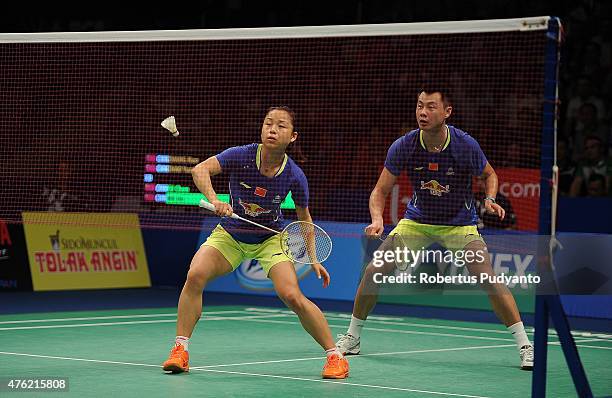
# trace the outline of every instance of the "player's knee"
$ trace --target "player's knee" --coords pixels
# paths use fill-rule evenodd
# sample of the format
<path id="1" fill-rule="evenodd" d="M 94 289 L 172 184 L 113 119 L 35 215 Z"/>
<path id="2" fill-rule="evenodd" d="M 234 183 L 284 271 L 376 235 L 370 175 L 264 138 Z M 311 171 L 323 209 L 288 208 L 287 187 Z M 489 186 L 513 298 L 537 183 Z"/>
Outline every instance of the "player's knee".
<path id="1" fill-rule="evenodd" d="M 189 288 L 203 290 L 206 284 L 210 279 L 207 273 L 204 271 L 192 268 L 188 272 L 185 285 Z"/>
<path id="2" fill-rule="evenodd" d="M 366 282 L 370 284 L 375 283 L 374 281 L 376 273 L 377 274 L 387 274 L 389 273 L 386 268 L 387 267 L 380 267 L 376 266 L 372 263 L 370 263 L 366 268 L 364 271 L 363 278 Z"/>
<path id="3" fill-rule="evenodd" d="M 304 295 L 297 289 L 285 289 L 285 290 L 278 292 L 279 297 L 285 304 L 289 308 L 295 311 L 300 309 L 303 305 L 303 301 Z"/>

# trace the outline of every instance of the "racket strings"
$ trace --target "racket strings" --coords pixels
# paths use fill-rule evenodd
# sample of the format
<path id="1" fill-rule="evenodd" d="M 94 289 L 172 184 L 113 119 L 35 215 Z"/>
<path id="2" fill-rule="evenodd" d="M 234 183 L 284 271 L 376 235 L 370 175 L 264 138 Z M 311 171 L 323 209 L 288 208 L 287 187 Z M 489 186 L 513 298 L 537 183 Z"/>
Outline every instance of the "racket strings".
<path id="1" fill-rule="evenodd" d="M 298 262 L 307 264 L 318 263 L 326 260 L 330 253 L 332 248 L 332 242 L 328 234 L 321 228 L 311 223 L 298 221 L 290 224 L 284 230 L 284 249 L 289 257 Z"/>

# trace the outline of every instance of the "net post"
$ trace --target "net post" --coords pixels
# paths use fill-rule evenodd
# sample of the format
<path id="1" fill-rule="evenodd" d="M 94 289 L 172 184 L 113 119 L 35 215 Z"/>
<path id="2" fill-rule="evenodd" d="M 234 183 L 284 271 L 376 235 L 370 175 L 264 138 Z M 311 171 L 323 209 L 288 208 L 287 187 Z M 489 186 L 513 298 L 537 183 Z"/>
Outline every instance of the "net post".
<path id="1" fill-rule="evenodd" d="M 539 256 L 538 269 L 542 282 L 536 289 L 535 311 L 534 358 L 534 367 L 532 379 L 532 397 L 545 397 L 546 387 L 547 349 L 549 317 L 552 321 L 559 338 L 578 396 L 583 397 L 592 397 L 593 395 L 564 311 L 554 277 L 553 268 L 553 260 L 555 236 L 556 198 L 557 192 L 556 187 L 551 186 L 554 180 L 553 170 L 556 166 L 557 117 L 559 63 L 561 36 L 561 24 L 559 18 L 554 17 L 549 20 L 547 36 L 548 40 L 545 57 L 545 76 L 541 162 L 541 184 L 539 233 L 544 236 L 549 235 L 549 240 L 539 239 L 538 248 Z"/>

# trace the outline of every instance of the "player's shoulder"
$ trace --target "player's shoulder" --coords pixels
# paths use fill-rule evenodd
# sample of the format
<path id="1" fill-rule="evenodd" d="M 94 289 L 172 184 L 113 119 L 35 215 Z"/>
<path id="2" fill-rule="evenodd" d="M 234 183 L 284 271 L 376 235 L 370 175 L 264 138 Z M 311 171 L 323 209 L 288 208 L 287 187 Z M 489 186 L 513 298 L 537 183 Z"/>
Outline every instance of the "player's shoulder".
<path id="1" fill-rule="evenodd" d="M 402 136 L 398 138 L 398 141 L 400 141 L 404 143 L 409 143 L 414 142 L 418 139 L 420 131 L 419 129 L 416 129 L 409 131 Z"/>
<path id="2" fill-rule="evenodd" d="M 260 144 L 254 143 L 250 143 L 252 144 L 248 144 L 234 147 L 241 151 L 245 153 L 256 153 L 258 149 L 259 145 Z"/>
<path id="3" fill-rule="evenodd" d="M 255 153 L 257 152 L 258 144 L 254 143 L 250 144 L 230 147 L 223 151 L 222 153 L 226 155 L 243 155 Z"/>
<path id="4" fill-rule="evenodd" d="M 391 146 L 397 148 L 409 148 L 417 142 L 419 135 L 419 129 L 415 129 L 410 131 L 409 131 L 396 139 Z"/>
<path id="5" fill-rule="evenodd" d="M 457 144 L 461 144 L 471 146 L 478 146 L 477 140 L 465 131 L 458 128 L 452 125 L 448 125 L 449 131 L 451 135 L 451 143 L 455 142 Z"/>
<path id="6" fill-rule="evenodd" d="M 289 172 L 292 178 L 294 178 L 300 181 L 307 181 L 305 174 L 300 166 L 288 155 L 287 156 L 287 163 L 285 167 Z"/>

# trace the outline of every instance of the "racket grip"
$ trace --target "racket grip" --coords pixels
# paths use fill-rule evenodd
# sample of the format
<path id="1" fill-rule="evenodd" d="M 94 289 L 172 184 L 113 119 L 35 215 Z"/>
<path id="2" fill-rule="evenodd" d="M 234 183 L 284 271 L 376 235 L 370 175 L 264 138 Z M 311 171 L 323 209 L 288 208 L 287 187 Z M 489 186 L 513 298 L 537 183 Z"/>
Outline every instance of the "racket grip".
<path id="1" fill-rule="evenodd" d="M 201 199 L 199 203 L 199 207 L 201 207 L 212 212 L 215 212 L 215 208 L 213 204 L 203 199 Z"/>
<path id="2" fill-rule="evenodd" d="M 201 207 L 205 209 L 214 213 L 216 210 L 213 204 L 203 199 L 201 199 L 199 203 L 199 207 Z M 232 218 L 238 219 L 239 218 L 236 214 L 232 214 L 231 217 Z"/>

